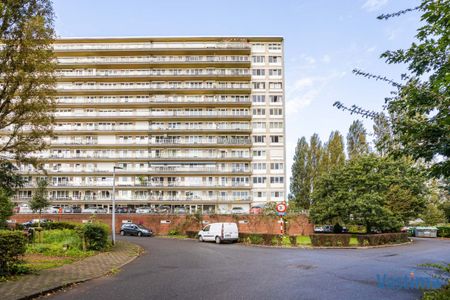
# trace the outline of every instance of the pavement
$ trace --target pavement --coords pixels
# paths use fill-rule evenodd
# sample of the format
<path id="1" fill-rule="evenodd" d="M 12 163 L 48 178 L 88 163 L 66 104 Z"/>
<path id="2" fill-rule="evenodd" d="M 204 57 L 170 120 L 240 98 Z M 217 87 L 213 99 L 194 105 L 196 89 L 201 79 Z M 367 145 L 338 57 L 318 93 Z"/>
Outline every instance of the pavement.
<path id="1" fill-rule="evenodd" d="M 380 287 L 377 283 L 377 278 L 410 276 L 413 272 L 415 277 L 431 276 L 431 271 L 418 265 L 425 263 L 450 263 L 450 240 L 428 239 L 415 239 L 412 244 L 387 248 L 363 249 L 290 249 L 251 247 L 238 244 L 228 244 L 200 243 L 194 240 L 125 237 L 120 239 L 140 244 L 147 251 L 137 259 L 123 267 L 121 271 L 113 276 L 98 278 L 58 292 L 45 298 L 63 300 L 94 299 L 98 300 L 131 299 L 135 300 L 144 299 L 363 299 L 420 299 L 422 292 L 417 289 L 394 288 Z"/>
<path id="2" fill-rule="evenodd" d="M 46 292 L 61 288 L 71 284 L 78 283 L 103 276 L 108 273 L 116 270 L 131 261 L 139 255 L 142 248 L 135 244 L 125 241 L 119 241 L 110 251 L 101 253 L 74 263 L 51 269 L 43 270 L 36 274 L 21 276 L 16 280 L 0 283 L 0 300 L 27 299 L 36 297 Z"/>

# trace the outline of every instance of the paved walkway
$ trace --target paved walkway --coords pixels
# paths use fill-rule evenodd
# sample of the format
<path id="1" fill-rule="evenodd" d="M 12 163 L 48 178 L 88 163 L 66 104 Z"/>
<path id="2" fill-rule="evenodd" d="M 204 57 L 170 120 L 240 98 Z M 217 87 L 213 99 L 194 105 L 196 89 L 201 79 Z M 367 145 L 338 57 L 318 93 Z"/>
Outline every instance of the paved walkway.
<path id="1" fill-rule="evenodd" d="M 5 300 L 30 298 L 41 294 L 67 285 L 84 281 L 102 276 L 115 269 L 119 268 L 131 261 L 138 256 L 142 248 L 134 244 L 120 240 L 113 249 L 109 252 L 102 253 L 71 264 L 65 265 L 58 268 L 43 270 L 36 275 L 26 275 L 17 280 L 0 283 L 0 299 Z"/>

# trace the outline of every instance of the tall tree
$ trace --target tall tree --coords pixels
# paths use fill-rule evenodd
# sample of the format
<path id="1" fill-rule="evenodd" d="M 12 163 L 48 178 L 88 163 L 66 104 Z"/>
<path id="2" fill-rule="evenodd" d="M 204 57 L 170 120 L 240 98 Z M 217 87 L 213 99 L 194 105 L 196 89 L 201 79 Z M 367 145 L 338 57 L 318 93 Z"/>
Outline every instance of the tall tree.
<path id="1" fill-rule="evenodd" d="M 393 135 L 391 126 L 388 117 L 383 113 L 379 113 L 374 119 L 374 123 L 373 127 L 374 133 L 374 141 L 375 147 L 379 155 L 384 156 L 393 150 Z"/>
<path id="2" fill-rule="evenodd" d="M 290 201 L 294 201 L 295 206 L 303 208 L 309 207 L 310 195 L 310 181 L 308 177 L 309 175 L 307 170 L 307 166 L 309 147 L 308 143 L 305 137 L 298 140 L 294 156 L 294 161 L 292 167 L 292 174 L 290 186 Z"/>
<path id="3" fill-rule="evenodd" d="M 313 203 L 309 214 L 315 223 L 327 223 L 342 222 L 346 224 L 365 225 L 368 232 L 375 228 L 382 231 L 389 231 L 396 230 L 408 221 L 417 217 L 424 210 L 426 203 L 425 197 L 426 193 L 425 179 L 421 171 L 412 166 L 410 161 L 403 159 L 394 159 L 390 157 L 379 157 L 374 154 L 356 156 L 342 167 L 333 169 L 330 173 L 322 175 L 313 194 Z"/>
<path id="4" fill-rule="evenodd" d="M 320 163 L 321 161 L 321 157 L 323 153 L 322 143 L 318 134 L 314 133 L 310 139 L 309 148 L 306 167 L 307 171 L 307 178 L 309 182 L 310 189 L 309 190 L 311 194 L 314 192 L 314 188 L 317 181 L 321 173 Z M 308 209 L 312 200 L 310 194 L 308 204 L 306 208 Z"/>
<path id="5" fill-rule="evenodd" d="M 39 212 L 39 228 L 40 226 L 40 221 L 43 208 L 44 209 L 50 205 L 50 203 L 48 199 L 48 194 L 47 189 L 48 183 L 46 179 L 39 179 L 37 182 L 37 187 L 31 200 L 29 203 L 31 209 Z"/>
<path id="6" fill-rule="evenodd" d="M 0 187 L 0 229 L 6 228 L 7 224 L 6 221 L 12 214 L 13 216 L 13 205 L 9 198 L 9 194 L 6 192 Z"/>
<path id="7" fill-rule="evenodd" d="M 55 104 L 53 99 L 55 79 L 54 75 L 55 65 L 52 45 L 55 35 L 53 27 L 53 13 L 51 0 L 5 0 L 0 3 L 0 38 L 2 42 L 2 47 L 0 51 L 0 74 L 2 81 L 0 88 L 0 130 L 8 132 L 0 141 L 0 160 L 15 159 L 20 162 L 36 162 L 29 153 L 41 150 L 46 147 L 45 137 L 51 133 L 51 127 L 53 119 L 51 112 Z"/>
<path id="8" fill-rule="evenodd" d="M 345 162 L 346 156 L 345 158 L 344 145 L 343 136 L 341 135 L 339 131 L 333 131 L 330 135 L 329 140 L 327 144 L 327 155 L 329 158 L 329 163 L 330 169 L 337 167 L 343 166 Z"/>
<path id="9" fill-rule="evenodd" d="M 366 138 L 366 131 L 362 122 L 358 120 L 354 120 L 349 129 L 347 136 L 347 150 L 349 159 L 352 159 L 363 154 L 367 154 L 369 151 L 369 149 Z"/>

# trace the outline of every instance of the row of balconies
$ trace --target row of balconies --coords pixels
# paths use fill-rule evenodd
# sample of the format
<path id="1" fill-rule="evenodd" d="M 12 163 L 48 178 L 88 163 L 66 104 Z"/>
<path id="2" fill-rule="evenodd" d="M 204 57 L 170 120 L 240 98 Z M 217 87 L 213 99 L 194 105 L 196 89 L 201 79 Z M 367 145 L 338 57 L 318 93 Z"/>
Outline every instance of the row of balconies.
<path id="1" fill-rule="evenodd" d="M 239 197 L 229 196 L 221 196 L 209 197 L 207 196 L 203 197 L 169 196 L 154 196 L 138 197 L 134 196 L 128 197 L 124 197 L 119 195 L 115 197 L 115 201 L 180 201 L 209 201 L 214 202 L 221 201 L 219 202 L 234 201 L 251 201 L 252 197 L 250 196 Z M 48 199 L 51 201 L 112 201 L 112 197 L 91 196 L 75 197 L 65 196 L 60 197 L 49 197 Z M 23 202 L 27 202 L 31 200 L 31 197 L 25 197 L 17 196 L 13 198 L 14 201 Z"/>
<path id="2" fill-rule="evenodd" d="M 151 188 L 153 187 L 158 188 L 164 187 L 165 188 L 176 187 L 180 187 L 190 189 L 194 187 L 217 188 L 225 187 L 234 188 L 251 188 L 251 183 L 235 182 L 220 183 L 208 182 L 195 183 L 187 182 L 141 182 L 124 182 L 116 181 L 116 187 L 120 189 L 127 188 L 142 188 L 146 187 Z M 87 189 L 91 189 L 108 187 L 112 187 L 113 184 L 111 179 L 111 181 L 93 182 L 50 182 L 47 188 L 75 187 Z M 28 182 L 23 185 L 23 188 L 35 188 L 36 184 L 32 182 Z"/>
<path id="3" fill-rule="evenodd" d="M 207 138 L 192 139 L 186 138 L 187 139 L 177 138 L 166 138 L 166 139 L 132 140 L 116 140 L 113 144 L 120 145 L 186 145 L 204 144 L 221 145 L 251 145 L 252 143 L 250 139 L 214 138 L 207 139 Z M 100 143 L 95 139 L 90 140 L 82 139 L 72 139 L 70 140 L 61 139 L 57 140 L 53 140 L 51 143 L 52 146 L 67 145 L 102 145 L 106 146 L 112 143 L 105 141 L 107 142 Z"/>
<path id="4" fill-rule="evenodd" d="M 181 43 L 173 42 L 168 43 L 164 42 L 137 42 L 131 43 L 128 43 L 57 43 L 52 46 L 55 51 L 62 50 L 122 50 L 127 49 L 131 50 L 138 49 L 178 49 L 251 49 L 251 44 L 244 42 L 185 42 Z"/>
<path id="5" fill-rule="evenodd" d="M 56 61 L 60 64 L 85 63 L 164 63 L 205 62 L 250 62 L 250 57 L 245 55 L 218 55 L 212 56 L 196 55 L 192 55 L 188 56 L 178 55 L 169 56 L 126 56 L 122 57 L 118 56 L 110 56 L 98 57 L 94 56 L 90 57 L 58 57 Z"/>
<path id="6" fill-rule="evenodd" d="M 110 77 L 139 76 L 216 76 L 220 75 L 225 76 L 243 76 L 250 75 L 250 69 L 240 68 L 238 69 L 167 69 L 157 70 L 153 69 L 143 70 L 107 70 L 103 69 L 95 70 L 79 70 L 75 69 L 71 70 L 60 70 L 56 72 L 56 76 L 79 77 L 103 76 Z"/>
<path id="7" fill-rule="evenodd" d="M 120 125 L 110 126 L 73 126 L 69 125 L 55 126 L 54 129 L 55 132 L 62 131 L 129 131 L 147 131 L 151 130 L 158 131 L 167 131 L 184 130 L 188 131 L 197 130 L 213 131 L 218 130 L 251 130 L 251 125 L 248 123 L 244 123 L 242 124 L 196 124 L 196 126 L 192 125 L 177 125 L 173 126 L 165 125 L 155 125 L 155 124 L 148 126 L 129 125 L 127 126 Z"/>
<path id="8" fill-rule="evenodd" d="M 210 83 L 202 82 L 185 82 L 171 83 L 145 82 L 140 83 L 83 83 L 71 84 L 59 83 L 55 86 L 57 90 L 123 90 L 146 89 L 167 89 L 171 90 L 182 89 L 243 89 L 251 89 L 251 85 L 249 83 L 233 82 L 208 82 Z"/>
<path id="9" fill-rule="evenodd" d="M 85 98 L 87 97 L 60 97 L 56 99 L 58 104 L 72 103 L 87 104 L 93 104 L 106 103 L 110 104 L 125 103 L 127 104 L 132 103 L 185 103 L 189 104 L 194 103 L 251 103 L 251 99 L 247 96 L 222 96 L 224 95 L 216 96 L 164 96 L 160 95 L 155 97 L 147 96 L 128 96 L 124 97 L 118 96 L 101 97 L 103 96 Z"/>
<path id="10" fill-rule="evenodd" d="M 70 155 L 64 154 L 58 154 L 42 155 L 41 158 L 66 159 L 84 159 L 88 158 L 109 159 L 114 159 L 118 160 L 125 159 L 138 159 L 142 160 L 149 159 L 184 159 L 188 160 L 190 159 L 194 160 L 209 159 L 251 159 L 251 154 L 241 155 L 235 155 L 229 154 L 225 155 L 219 154 L 207 154 L 203 155 L 189 154 L 178 153 L 180 154 L 162 154 L 158 155 L 154 154 L 142 155 L 136 155 L 106 154 L 76 154 Z"/>
<path id="11" fill-rule="evenodd" d="M 113 117 L 111 118 L 118 117 L 128 116 L 143 117 L 209 117 L 233 116 L 238 117 L 250 117 L 252 116 L 251 112 L 247 110 L 237 111 L 226 111 L 216 110 L 194 111 L 176 110 L 170 111 L 141 111 L 123 112 L 119 111 L 113 112 L 75 112 L 69 111 L 55 112 L 54 115 L 56 117 Z"/>
<path id="12" fill-rule="evenodd" d="M 239 173 L 250 173 L 252 168 L 246 167 L 239 168 L 223 167 L 148 167 L 146 168 L 130 168 L 121 170 L 116 173 L 120 174 L 147 174 L 151 173 L 156 174 L 160 173 L 163 174 L 183 173 L 187 174 L 206 173 L 232 174 Z M 111 168 L 64 168 L 60 168 L 54 168 L 47 170 L 49 174 L 50 173 L 104 173 L 108 174 L 112 173 Z M 18 171 L 23 172 L 35 172 L 35 170 L 26 168 L 22 168 Z"/>

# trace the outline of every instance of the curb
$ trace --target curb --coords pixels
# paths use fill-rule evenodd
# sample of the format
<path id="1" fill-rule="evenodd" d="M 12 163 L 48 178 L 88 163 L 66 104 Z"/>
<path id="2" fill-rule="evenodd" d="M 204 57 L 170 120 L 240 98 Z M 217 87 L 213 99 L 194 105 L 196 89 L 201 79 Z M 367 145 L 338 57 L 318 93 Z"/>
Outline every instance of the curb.
<path id="1" fill-rule="evenodd" d="M 33 299 L 44 295 L 50 293 L 55 292 L 73 285 L 85 282 L 102 277 L 107 276 L 110 272 L 110 270 L 99 275 L 88 278 L 84 278 L 79 280 L 74 280 L 76 281 L 62 283 L 61 285 L 48 289 L 29 295 L 19 298 L 15 298 L 18 300 L 24 300 Z M 128 260 L 116 267 L 118 269 L 131 262 L 141 255 L 144 251 L 142 246 L 133 243 L 127 242 L 125 242 L 133 245 L 137 247 L 138 252 Z"/>

